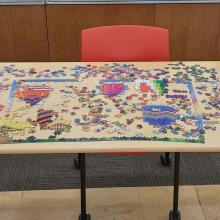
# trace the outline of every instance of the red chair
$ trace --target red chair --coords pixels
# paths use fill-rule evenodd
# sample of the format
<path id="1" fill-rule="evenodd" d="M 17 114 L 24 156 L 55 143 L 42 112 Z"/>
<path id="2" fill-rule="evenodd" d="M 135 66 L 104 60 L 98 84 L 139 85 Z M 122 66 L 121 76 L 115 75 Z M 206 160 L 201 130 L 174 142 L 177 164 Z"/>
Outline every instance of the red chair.
<path id="1" fill-rule="evenodd" d="M 81 61 L 86 62 L 106 62 L 129 61 L 169 61 L 169 34 L 167 29 L 155 27 L 136 25 L 116 25 L 114 26 L 108 26 L 98 27 L 87 29 L 82 31 L 81 52 Z M 166 155 L 161 155 L 161 160 L 163 165 L 167 166 L 170 164 L 170 160 L 169 153 L 164 154 Z M 75 167 L 79 168 L 79 156 L 77 161 L 75 159 Z M 113 153 L 116 154 L 144 154 L 142 153 L 131 153 Z"/>
<path id="2" fill-rule="evenodd" d="M 83 61 L 88 62 L 92 61 L 97 62 L 102 61 L 106 62 L 117 61 L 169 61 L 169 39 L 168 30 L 163 28 L 143 26 L 137 25 L 117 25 L 115 26 L 106 26 L 87 29 L 82 31 L 81 59 Z"/>

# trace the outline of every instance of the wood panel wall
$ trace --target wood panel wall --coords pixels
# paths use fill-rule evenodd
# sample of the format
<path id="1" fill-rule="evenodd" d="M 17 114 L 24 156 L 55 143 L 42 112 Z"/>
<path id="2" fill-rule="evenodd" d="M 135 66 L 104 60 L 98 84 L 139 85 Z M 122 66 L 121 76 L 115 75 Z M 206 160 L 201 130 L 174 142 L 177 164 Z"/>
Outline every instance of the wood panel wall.
<path id="1" fill-rule="evenodd" d="M 165 5 L 157 5 L 155 9 L 155 26 L 158 26 L 168 28 L 170 33 L 171 51 L 171 60 L 220 60 L 220 4 L 167 4 Z"/>
<path id="2" fill-rule="evenodd" d="M 80 61 L 80 34 L 82 29 L 96 26 L 122 24 L 136 24 L 156 26 L 168 28 L 170 33 L 171 60 L 220 60 L 220 4 L 146 4 L 140 5 L 58 5 L 36 6 L 0 6 L 0 61 Z"/>
<path id="3" fill-rule="evenodd" d="M 62 6 L 47 6 L 47 12 L 48 30 L 50 53 L 51 60 L 56 61 L 63 61 L 80 60 L 80 42 L 81 30 L 92 27 L 107 25 L 122 24 L 131 24 L 154 25 L 154 5 L 145 5 L 144 7 L 141 5 L 64 5 Z"/>
<path id="4" fill-rule="evenodd" d="M 0 61 L 49 61 L 49 56 L 48 43 L 46 21 L 45 10 L 45 6 L 0 6 Z"/>

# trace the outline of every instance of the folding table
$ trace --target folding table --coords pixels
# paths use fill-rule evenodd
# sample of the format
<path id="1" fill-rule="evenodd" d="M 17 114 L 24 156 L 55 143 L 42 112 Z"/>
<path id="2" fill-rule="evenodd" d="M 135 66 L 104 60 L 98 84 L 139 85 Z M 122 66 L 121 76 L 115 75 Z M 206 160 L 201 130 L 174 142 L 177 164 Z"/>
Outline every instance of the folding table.
<path id="1" fill-rule="evenodd" d="M 178 208 L 180 158 L 180 152 L 220 152 L 220 139 L 218 135 L 220 128 L 220 82 L 219 78 L 220 62 L 154 62 L 116 63 L 46 62 L 44 63 L 0 63 L 0 154 L 66 153 L 79 153 L 81 180 L 81 209 L 80 220 L 88 220 L 92 218 L 86 211 L 85 154 L 90 153 L 144 152 L 175 152 L 174 192 L 173 203 L 173 208 L 169 215 L 169 220 L 181 220 Z"/>

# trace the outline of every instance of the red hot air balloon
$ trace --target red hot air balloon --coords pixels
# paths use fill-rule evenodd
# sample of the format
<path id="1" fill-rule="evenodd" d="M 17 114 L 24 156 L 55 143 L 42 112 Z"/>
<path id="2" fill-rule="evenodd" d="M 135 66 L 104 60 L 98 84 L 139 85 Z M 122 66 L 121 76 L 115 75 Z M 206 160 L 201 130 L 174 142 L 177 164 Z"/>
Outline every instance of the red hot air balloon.
<path id="1" fill-rule="evenodd" d="M 122 83 L 105 83 L 107 84 L 103 84 L 100 88 L 100 90 L 101 90 L 103 94 L 110 96 L 114 96 L 118 95 L 124 91 L 125 89 L 125 85 Z"/>

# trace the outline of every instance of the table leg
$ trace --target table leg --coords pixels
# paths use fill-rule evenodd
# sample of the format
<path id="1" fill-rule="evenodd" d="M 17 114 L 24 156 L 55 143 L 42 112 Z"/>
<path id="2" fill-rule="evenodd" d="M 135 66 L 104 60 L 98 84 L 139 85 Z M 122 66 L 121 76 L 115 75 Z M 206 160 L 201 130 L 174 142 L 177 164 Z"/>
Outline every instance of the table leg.
<path id="1" fill-rule="evenodd" d="M 181 220 L 181 215 L 179 210 L 178 209 L 179 192 L 179 179 L 180 163 L 180 154 L 181 153 L 177 152 L 175 154 L 175 162 L 174 179 L 174 186 L 173 203 L 173 210 L 170 211 L 169 216 L 169 220 Z"/>
<path id="2" fill-rule="evenodd" d="M 80 172 L 81 188 L 81 213 L 79 217 L 79 220 L 91 220 L 91 216 L 88 214 L 86 214 L 86 170 L 85 157 L 85 153 L 80 153 L 79 156 L 80 168 Z"/>

